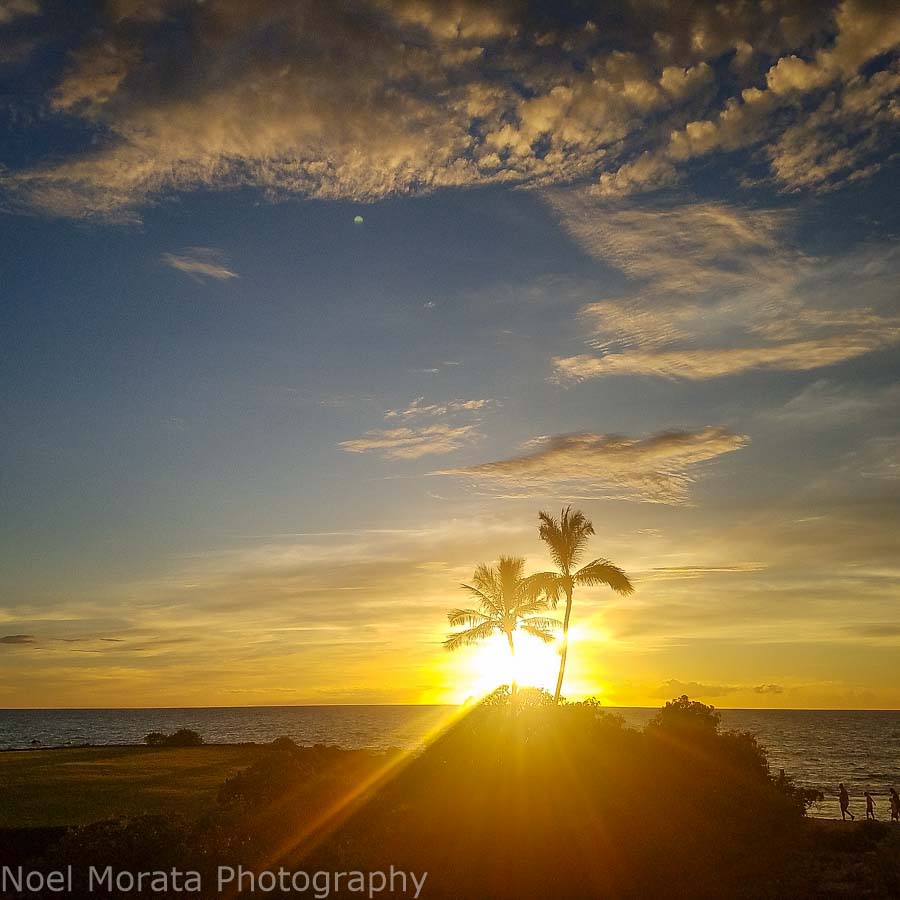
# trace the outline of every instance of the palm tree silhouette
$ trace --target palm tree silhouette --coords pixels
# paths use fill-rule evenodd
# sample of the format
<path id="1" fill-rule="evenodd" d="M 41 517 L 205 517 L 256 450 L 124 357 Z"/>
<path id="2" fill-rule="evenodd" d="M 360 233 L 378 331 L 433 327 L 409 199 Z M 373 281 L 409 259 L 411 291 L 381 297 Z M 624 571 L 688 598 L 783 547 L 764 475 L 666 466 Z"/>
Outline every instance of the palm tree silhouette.
<path id="1" fill-rule="evenodd" d="M 483 563 L 475 569 L 471 584 L 460 585 L 478 600 L 477 608 L 456 608 L 447 613 L 449 624 L 456 629 L 463 626 L 462 630 L 450 633 L 443 643 L 449 652 L 477 643 L 498 632 L 506 635 L 511 656 L 515 658 L 514 632 L 518 629 L 547 643 L 554 640 L 553 630 L 559 627 L 558 620 L 539 615 L 547 609 L 548 601 L 541 596 L 542 584 L 523 577 L 524 558 L 501 556 L 496 568 Z M 516 679 L 513 675 L 511 689 L 514 696 L 517 689 Z"/>
<path id="2" fill-rule="evenodd" d="M 544 510 L 539 513 L 540 526 L 539 530 L 540 538 L 548 545 L 551 556 L 560 571 L 539 573 L 528 578 L 528 590 L 537 589 L 545 594 L 551 607 L 555 609 L 564 594 L 566 602 L 559 671 L 553 702 L 558 703 L 561 695 L 567 657 L 569 629 L 575 585 L 590 586 L 605 584 L 621 595 L 629 595 L 634 589 L 629 577 L 619 568 L 606 559 L 598 558 L 573 572 L 584 552 L 589 537 L 595 534 L 592 523 L 579 511 L 568 506 L 562 509 L 558 520 Z"/>

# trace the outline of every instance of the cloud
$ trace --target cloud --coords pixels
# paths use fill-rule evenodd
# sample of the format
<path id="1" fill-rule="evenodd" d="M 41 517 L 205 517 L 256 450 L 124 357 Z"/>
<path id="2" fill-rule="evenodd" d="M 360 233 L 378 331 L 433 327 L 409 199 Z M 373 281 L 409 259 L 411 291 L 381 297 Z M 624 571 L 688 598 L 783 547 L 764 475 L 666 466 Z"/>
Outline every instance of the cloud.
<path id="1" fill-rule="evenodd" d="M 703 380 L 758 370 L 805 371 L 835 365 L 900 343 L 900 319 L 892 289 L 900 264 L 900 254 L 891 246 L 870 246 L 831 260 L 809 260 L 790 248 L 785 234 L 792 217 L 783 211 L 750 209 L 719 203 L 690 203 L 626 210 L 606 210 L 582 191 L 550 194 L 563 224 L 586 252 L 620 269 L 632 282 L 631 293 L 583 306 L 579 321 L 594 352 L 555 357 L 554 378 L 563 382 L 613 375 L 636 375 Z"/>
<path id="2" fill-rule="evenodd" d="M 503 460 L 444 471 L 438 474 L 465 477 L 488 489 L 518 496 L 542 495 L 552 493 L 575 497 L 583 493 L 603 497 L 675 504 L 687 502 L 689 488 L 695 477 L 691 472 L 700 464 L 743 447 L 749 438 L 711 425 L 699 431 L 669 431 L 642 438 L 586 433 L 540 438 L 530 444 L 530 452 Z"/>
<path id="3" fill-rule="evenodd" d="M 691 565 L 660 567 L 654 567 L 650 571 L 636 575 L 642 580 L 663 580 L 668 581 L 704 578 L 711 575 L 755 573 L 765 569 L 765 564 L 749 562 L 736 564 L 715 566 Z"/>
<path id="4" fill-rule="evenodd" d="M 881 329 L 877 321 L 868 334 L 858 336 L 848 342 L 839 334 L 818 339 L 742 348 L 699 349 L 643 352 L 639 351 L 595 357 L 584 354 L 554 359 L 555 372 L 560 381 L 575 381 L 609 375 L 652 375 L 661 377 L 699 380 L 734 375 L 753 370 L 805 371 L 837 364 L 877 350 L 885 349 L 900 342 L 900 321 L 888 320 Z M 703 317 L 699 309 L 696 317 Z"/>
<path id="5" fill-rule="evenodd" d="M 141 206 L 180 191 L 253 185 L 273 199 L 289 195 L 365 200 L 448 187 L 508 183 L 539 187 L 591 177 L 599 194 L 610 197 L 671 183 L 691 158 L 766 142 L 773 178 L 787 187 L 807 189 L 868 177 L 889 136 L 891 78 L 861 67 L 895 46 L 898 26 L 889 6 L 845 0 L 837 9 L 811 2 L 754 4 L 586 6 L 564 14 L 511 1 L 483 5 L 469 0 L 388 3 L 382 0 L 248 4 L 225 0 L 186 5 L 162 0 L 136 5 L 119 0 L 87 34 L 59 21 L 59 41 L 73 48 L 42 107 L 91 129 L 95 142 L 58 160 L 37 160 L 4 178 L 6 190 L 16 202 L 56 215 L 135 220 Z M 816 133 L 815 143 L 815 168 L 803 166 L 803 135 Z M 0 18 L 35 8 L 29 0 L 6 0 Z M 728 53 L 737 53 L 730 68 L 720 65 Z"/>
<path id="6" fill-rule="evenodd" d="M 403 409 L 390 409 L 385 414 L 386 419 L 406 419 L 443 417 L 449 414 L 474 412 L 485 409 L 495 402 L 490 399 L 471 399 L 467 400 L 457 399 L 437 404 L 426 403 L 424 397 L 418 397 Z"/>
<path id="7" fill-rule="evenodd" d="M 222 281 L 238 277 L 236 273 L 227 267 L 225 255 L 222 251 L 214 248 L 200 247 L 191 247 L 179 254 L 166 253 L 161 258 L 162 263 L 197 280 L 209 279 Z"/>
<path id="8" fill-rule="evenodd" d="M 659 686 L 655 696 L 669 698 L 685 695 L 692 697 L 713 697 L 724 696 L 738 692 L 742 689 L 732 685 L 706 684 L 694 681 L 688 682 L 683 682 L 676 679 L 670 679 Z"/>
<path id="9" fill-rule="evenodd" d="M 758 284 L 765 279 L 779 279 L 803 260 L 785 244 L 784 236 L 791 223 L 791 213 L 783 210 L 752 209 L 720 202 L 697 202 L 633 208 L 608 208 L 583 190 L 553 190 L 543 194 L 559 215 L 563 226 L 586 253 L 619 269 L 635 282 L 652 285 L 659 292 L 688 294 L 726 287 L 732 289 Z"/>
<path id="10" fill-rule="evenodd" d="M 888 482 L 900 482 L 900 435 L 894 434 L 870 438 L 858 449 L 851 454 L 849 467 L 851 475 L 862 478 Z"/>
<path id="11" fill-rule="evenodd" d="M 428 455 L 443 454 L 459 449 L 481 436 L 477 424 L 457 425 L 434 424 L 416 428 L 406 427 L 369 431 L 361 438 L 343 441 L 338 444 L 345 451 L 355 453 L 378 451 L 385 459 L 415 459 Z"/>
<path id="12" fill-rule="evenodd" d="M 881 410 L 897 408 L 900 403 L 900 384 L 893 384 L 881 387 L 858 388 L 840 384 L 826 379 L 817 379 L 776 409 L 768 411 L 765 415 L 770 418 L 814 426 L 825 426 L 864 419 Z"/>
<path id="13" fill-rule="evenodd" d="M 424 397 L 417 397 L 404 408 L 389 409 L 383 414 L 386 424 L 398 420 L 407 423 L 422 421 L 426 424 L 406 424 L 400 427 L 370 430 L 360 438 L 342 441 L 338 444 L 344 451 L 355 453 L 378 452 L 386 459 L 412 459 L 451 452 L 475 441 L 481 437 L 479 413 L 493 405 L 494 401 L 486 398 L 468 399 L 454 399 L 439 403 L 427 403 Z M 438 419 L 449 420 L 444 422 L 432 421 Z"/>
<path id="14" fill-rule="evenodd" d="M 35 16 L 40 14 L 41 8 L 37 0 L 0 0 L 0 27 L 21 18 Z"/>
<path id="15" fill-rule="evenodd" d="M 674 679 L 664 682 L 658 689 L 655 696 L 669 698 L 686 694 L 690 697 L 719 697 L 739 693 L 751 692 L 760 695 L 782 694 L 786 689 L 780 684 L 763 684 L 751 687 L 740 685 L 707 684 L 694 681 L 684 682 Z"/>
<path id="16" fill-rule="evenodd" d="M 894 62 L 865 76 L 859 73 L 864 64 L 897 47 L 900 42 L 900 20 L 889 4 L 844 0 L 835 11 L 836 40 L 819 48 L 810 62 L 792 52 L 782 56 L 765 72 L 765 87 L 749 84 L 727 98 L 718 111 L 710 117 L 688 121 L 682 127 L 660 134 L 653 148 L 601 175 L 595 191 L 599 197 L 614 198 L 676 182 L 680 168 L 693 159 L 761 144 L 769 160 L 772 179 L 786 191 L 804 190 L 825 191 L 872 176 L 881 167 L 880 158 L 890 152 L 896 116 L 895 98 L 900 82 L 900 65 Z"/>
<path id="17" fill-rule="evenodd" d="M 36 639 L 33 635 L 25 634 L 13 634 L 0 637 L 0 644 L 13 645 L 34 644 L 36 643 Z"/>

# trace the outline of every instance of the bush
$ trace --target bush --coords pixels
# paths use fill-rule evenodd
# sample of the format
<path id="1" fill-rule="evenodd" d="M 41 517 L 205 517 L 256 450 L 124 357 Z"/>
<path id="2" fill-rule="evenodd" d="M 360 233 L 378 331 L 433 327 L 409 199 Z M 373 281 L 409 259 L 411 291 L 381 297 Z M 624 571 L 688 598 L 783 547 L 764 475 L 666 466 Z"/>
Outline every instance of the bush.
<path id="1" fill-rule="evenodd" d="M 691 701 L 687 695 L 683 695 L 678 698 L 667 702 L 664 706 L 649 723 L 648 728 L 676 732 L 715 733 L 718 729 L 722 716 L 716 711 L 714 706 L 704 704 L 698 701 Z"/>
<path id="2" fill-rule="evenodd" d="M 183 728 L 171 734 L 167 734 L 160 732 L 151 732 L 145 736 L 144 741 L 148 746 L 155 747 L 165 747 L 169 748 L 178 747 L 194 747 L 202 745 L 203 741 L 202 736 L 197 732 L 191 729 Z"/>
<path id="3" fill-rule="evenodd" d="M 311 775 L 311 767 L 294 753 L 282 750 L 275 750 L 270 754 L 266 755 L 246 769 L 228 778 L 221 787 L 218 794 L 218 802 L 222 804 L 241 802 L 253 805 L 260 805 L 279 798 L 302 785 Z"/>

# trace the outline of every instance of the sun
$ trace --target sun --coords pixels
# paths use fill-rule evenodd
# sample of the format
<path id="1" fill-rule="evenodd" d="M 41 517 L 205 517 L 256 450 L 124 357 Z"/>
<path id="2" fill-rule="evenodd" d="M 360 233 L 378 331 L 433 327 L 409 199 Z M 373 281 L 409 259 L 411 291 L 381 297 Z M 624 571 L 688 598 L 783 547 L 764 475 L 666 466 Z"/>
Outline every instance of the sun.
<path id="1" fill-rule="evenodd" d="M 511 657 L 506 637 L 498 634 L 487 640 L 469 653 L 465 662 L 466 670 L 470 675 L 469 694 L 483 696 L 501 685 L 508 684 L 515 680 L 520 687 L 538 687 L 550 690 L 555 686 L 559 663 L 557 643 L 547 644 L 529 635 L 517 632 L 515 636 L 515 660 Z"/>

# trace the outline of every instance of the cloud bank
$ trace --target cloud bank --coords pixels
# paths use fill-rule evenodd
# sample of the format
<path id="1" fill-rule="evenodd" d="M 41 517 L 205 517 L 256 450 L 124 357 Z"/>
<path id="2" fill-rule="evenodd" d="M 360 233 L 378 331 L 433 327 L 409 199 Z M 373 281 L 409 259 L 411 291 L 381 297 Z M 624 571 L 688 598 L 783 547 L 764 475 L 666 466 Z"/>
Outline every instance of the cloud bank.
<path id="1" fill-rule="evenodd" d="M 291 195 L 364 201 L 396 194 L 502 182 L 536 186 L 589 178 L 598 197 L 613 198 L 675 182 L 694 158 L 758 147 L 770 181 L 786 190 L 825 190 L 868 177 L 878 170 L 896 112 L 891 99 L 900 75 L 888 56 L 900 38 L 900 24 L 889 3 L 849 0 L 837 5 L 808 2 L 673 4 L 576 5 L 569 9 L 505 0 L 486 6 L 473 0 L 355 0 L 340 4 L 317 0 L 293 3 L 216 0 L 191 5 L 172 0 L 113 0 L 90 23 L 56 22 L 57 38 L 73 48 L 47 94 L 34 102 L 59 120 L 75 120 L 94 134 L 94 142 L 57 160 L 34 160 L 2 179 L 11 200 L 55 215 L 135 220 L 142 205 L 180 191 L 253 185 L 275 198 Z M 0 6 L 0 19 L 36 13 L 36 3 L 18 0 Z"/>

